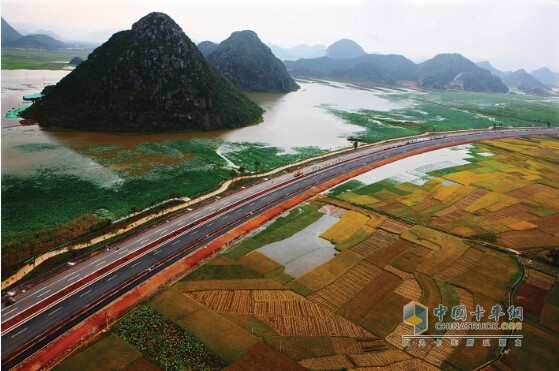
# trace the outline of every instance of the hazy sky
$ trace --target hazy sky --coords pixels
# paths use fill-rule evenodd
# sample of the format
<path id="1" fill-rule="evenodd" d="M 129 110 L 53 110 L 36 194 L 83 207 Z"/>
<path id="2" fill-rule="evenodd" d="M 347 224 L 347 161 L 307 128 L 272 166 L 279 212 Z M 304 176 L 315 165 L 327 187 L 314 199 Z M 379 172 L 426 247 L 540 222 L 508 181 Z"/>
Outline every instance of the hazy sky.
<path id="1" fill-rule="evenodd" d="M 54 31 L 63 38 L 104 41 L 113 32 L 120 29 L 129 29 L 134 22 L 151 11 L 165 12 L 179 24 L 190 38 L 199 41 L 205 40 L 220 41 L 236 30 L 249 29 L 255 30 L 264 42 L 289 47 L 299 44 L 329 44 L 341 38 L 350 38 L 358 42 L 368 52 L 393 53 L 402 54 L 414 60 L 426 59 L 443 52 L 458 52 L 475 61 L 489 60 L 499 69 L 537 68 L 546 65 L 559 73 L 559 0 L 17 0 L 16 0 L 1 0 L 1 15 L 14 26 L 32 31 L 43 29 Z"/>

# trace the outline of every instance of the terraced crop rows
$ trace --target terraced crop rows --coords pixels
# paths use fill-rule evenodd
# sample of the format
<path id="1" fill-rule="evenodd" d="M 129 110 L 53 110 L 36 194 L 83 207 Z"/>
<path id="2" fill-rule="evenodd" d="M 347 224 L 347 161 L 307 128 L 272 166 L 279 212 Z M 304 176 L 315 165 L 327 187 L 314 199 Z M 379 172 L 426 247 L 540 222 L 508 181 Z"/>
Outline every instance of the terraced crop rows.
<path id="1" fill-rule="evenodd" d="M 406 231 L 413 226 L 409 224 L 395 219 L 389 218 L 383 223 L 382 228 L 385 230 L 393 233 L 400 234 L 405 231 Z M 379 207 L 379 204 L 374 206 Z"/>
<path id="2" fill-rule="evenodd" d="M 333 205 L 329 204 L 321 207 L 318 211 L 324 214 L 330 215 L 339 218 L 349 211 L 349 210 Z"/>
<path id="3" fill-rule="evenodd" d="M 343 275 L 335 281 L 324 288 L 307 297 L 311 300 L 334 312 L 353 297 L 356 294 L 381 273 L 381 269 L 374 265 L 366 261 L 361 261 L 349 270 Z"/>
<path id="4" fill-rule="evenodd" d="M 373 335 L 363 328 L 343 318 L 335 316 L 327 317 L 297 317 L 271 316 L 269 317 L 261 317 L 267 322 L 272 325 L 277 332 L 285 336 L 337 336 L 360 337 L 372 337 Z"/>
<path id="5" fill-rule="evenodd" d="M 528 277 L 525 283 L 541 288 L 547 291 L 551 290 L 556 280 L 556 277 L 549 275 L 539 271 L 532 269 L 528 269 Z"/>
<path id="6" fill-rule="evenodd" d="M 410 273 L 401 270 L 391 265 L 386 265 L 383 269 L 397 276 L 403 280 L 407 280 L 414 279 L 414 275 Z"/>
<path id="7" fill-rule="evenodd" d="M 379 228 L 373 235 L 364 241 L 355 246 L 350 249 L 360 256 L 364 258 L 369 256 L 389 246 L 399 239 L 399 235 L 393 233 L 389 233 Z"/>
<path id="8" fill-rule="evenodd" d="M 444 216 L 449 214 L 455 211 L 462 210 L 469 206 L 471 204 L 479 199 L 489 192 L 487 190 L 477 189 L 472 192 L 472 193 L 458 201 L 452 205 L 447 208 L 437 212 L 435 215 L 438 216 Z"/>
<path id="9" fill-rule="evenodd" d="M 349 356 L 356 365 L 362 367 L 372 367 L 389 365 L 395 363 L 412 358 L 403 352 L 399 350 L 388 350 L 384 351 L 371 353 L 359 354 L 353 354 Z"/>
<path id="10" fill-rule="evenodd" d="M 414 301 L 420 301 L 422 294 L 422 290 L 418 282 L 414 279 L 405 279 L 394 291 L 395 293 Z"/>
<path id="11" fill-rule="evenodd" d="M 427 247 L 420 245 L 415 244 L 414 246 L 409 249 L 410 252 L 419 256 L 424 257 L 429 257 L 433 254 L 433 250 Z"/>
<path id="12" fill-rule="evenodd" d="M 331 356 L 316 358 L 310 358 L 302 360 L 298 363 L 302 366 L 308 369 L 315 370 L 327 370 L 346 369 L 351 368 L 355 365 L 344 355 L 335 355 Z"/>
<path id="13" fill-rule="evenodd" d="M 483 256 L 483 252 L 477 249 L 469 248 L 466 252 L 455 261 L 434 276 L 434 278 L 444 281 L 447 281 L 468 271 L 476 266 L 476 265 Z"/>

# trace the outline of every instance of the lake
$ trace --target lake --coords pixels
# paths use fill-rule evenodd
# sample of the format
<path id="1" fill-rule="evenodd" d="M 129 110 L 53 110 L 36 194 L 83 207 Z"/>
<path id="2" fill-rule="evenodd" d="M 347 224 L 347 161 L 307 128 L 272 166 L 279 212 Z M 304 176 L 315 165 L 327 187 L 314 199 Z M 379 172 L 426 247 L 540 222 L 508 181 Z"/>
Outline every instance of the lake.
<path id="1" fill-rule="evenodd" d="M 330 109 L 353 111 L 364 109 L 379 111 L 386 111 L 401 107 L 401 103 L 397 104 L 382 97 L 387 93 L 341 83 L 304 81 L 297 81 L 301 87 L 298 91 L 287 94 L 264 94 L 252 93 L 248 95 L 265 110 L 262 122 L 239 129 L 213 132 L 197 132 L 141 135 L 88 132 L 65 129 L 43 129 L 36 126 L 23 127 L 19 125 L 18 119 L 9 119 L 5 117 L 8 110 L 23 106 L 22 95 L 39 92 L 47 85 L 54 84 L 66 75 L 68 71 L 16 70 L 2 72 L 2 173 L 10 172 L 27 173 L 28 167 L 47 166 L 50 161 L 56 161 L 51 155 L 42 153 L 21 153 L 15 147 L 31 143 L 45 143 L 70 146 L 79 145 L 94 145 L 105 146 L 117 144 L 130 149 L 143 142 L 162 142 L 172 139 L 212 138 L 234 143 L 261 143 L 288 151 L 294 148 L 311 146 L 326 150 L 335 149 L 350 145 L 346 137 L 365 129 L 350 123 L 331 113 Z"/>

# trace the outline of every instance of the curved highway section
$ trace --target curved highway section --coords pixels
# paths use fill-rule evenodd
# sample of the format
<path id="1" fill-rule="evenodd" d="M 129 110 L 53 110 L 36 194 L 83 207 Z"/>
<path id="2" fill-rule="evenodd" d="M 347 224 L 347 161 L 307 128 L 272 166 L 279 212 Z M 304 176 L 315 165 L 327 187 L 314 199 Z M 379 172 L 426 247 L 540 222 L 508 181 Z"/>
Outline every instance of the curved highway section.
<path id="1" fill-rule="evenodd" d="M 203 248 L 211 241 L 256 216 L 316 186 L 339 177 L 350 172 L 399 155 L 438 146 L 450 146 L 459 142 L 538 134 L 559 135 L 559 128 L 519 128 L 497 131 L 476 131 L 445 133 L 395 141 L 344 153 L 306 166 L 297 177 L 290 173 L 284 173 L 222 197 L 217 197 L 211 202 L 185 212 L 150 229 L 140 232 L 118 245 L 107 248 L 100 253 L 23 292 L 17 293 L 15 304 L 1 308 L 2 319 L 2 369 L 10 369 L 85 319 L 139 284 L 198 249 Z"/>

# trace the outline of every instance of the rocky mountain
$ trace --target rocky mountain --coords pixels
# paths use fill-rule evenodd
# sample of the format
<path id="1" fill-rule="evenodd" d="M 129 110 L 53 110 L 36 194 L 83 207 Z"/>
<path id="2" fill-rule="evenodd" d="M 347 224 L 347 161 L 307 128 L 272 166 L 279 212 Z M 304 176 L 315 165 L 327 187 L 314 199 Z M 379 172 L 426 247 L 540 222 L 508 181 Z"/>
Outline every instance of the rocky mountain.
<path id="1" fill-rule="evenodd" d="M 276 58 L 268 46 L 262 43 L 255 32 L 249 30 L 233 32 L 230 37 L 224 41 L 220 43 L 218 48 L 208 55 L 208 60 L 219 70 L 234 81 L 238 87 L 246 91 L 257 92 L 285 93 L 299 89 L 297 85 L 287 72 L 286 68 L 280 60 Z"/>
<path id="2" fill-rule="evenodd" d="M 70 66 L 71 65 L 78 65 L 83 62 L 83 59 L 78 56 L 74 57 L 69 61 Z"/>
<path id="3" fill-rule="evenodd" d="M 501 79 L 506 75 L 512 72 L 508 71 L 502 71 L 495 68 L 491 65 L 489 61 L 483 61 L 481 62 L 476 63 L 476 65 L 484 69 L 489 71 L 492 74 L 501 78 Z"/>
<path id="4" fill-rule="evenodd" d="M 7 21 L 2 17 L 1 20 L 1 43 L 2 47 L 8 46 L 9 44 L 10 43 L 22 37 L 23 36 L 10 25 L 9 25 Z"/>
<path id="5" fill-rule="evenodd" d="M 520 69 L 508 75 L 503 78 L 503 82 L 509 87 L 517 89 L 522 92 L 529 94 L 544 95 L 549 95 L 552 93 L 552 89 L 548 86 L 542 83 L 535 78 L 524 70 L 525 69 Z"/>
<path id="6" fill-rule="evenodd" d="M 359 44 L 352 40 L 348 39 L 342 39 L 335 42 L 328 47 L 326 51 L 326 57 L 334 59 L 339 59 L 356 58 L 367 54 Z"/>
<path id="7" fill-rule="evenodd" d="M 45 96 L 20 114 L 25 118 L 34 119 L 41 124 L 92 130 L 154 132 L 176 130 L 212 130 L 239 127 L 259 120 L 263 110 L 251 101 L 215 68 L 208 63 L 198 49 L 170 17 L 162 13 L 150 13 L 134 24 L 130 30 L 118 32 L 90 54 L 87 60 L 80 64 L 56 85 L 45 90 Z"/>
<path id="8" fill-rule="evenodd" d="M 559 73 L 554 72 L 549 69 L 549 68 L 544 67 L 537 70 L 531 72 L 530 74 L 543 84 L 550 86 L 559 87 Z"/>
<path id="9" fill-rule="evenodd" d="M 202 41 L 204 42 L 200 42 L 197 46 L 201 53 L 206 57 L 212 52 L 218 48 L 219 44 L 209 41 Z"/>
<path id="10" fill-rule="evenodd" d="M 344 79 L 344 76 L 353 76 L 352 80 L 357 80 L 365 82 L 380 82 L 386 84 L 400 80 L 405 80 L 414 81 L 416 78 L 416 70 L 417 66 L 410 60 L 400 55 L 391 55 L 369 54 L 355 58 L 337 59 L 325 57 L 310 59 L 302 59 L 295 61 L 283 61 L 289 72 L 295 76 L 307 78 L 325 78 Z M 383 73 L 381 74 L 376 72 L 372 74 L 373 68 Z M 371 80 L 367 78 L 375 78 Z"/>
<path id="11" fill-rule="evenodd" d="M 459 54 L 439 54 L 433 58 L 418 65 L 417 72 L 417 82 L 418 87 L 429 89 L 443 89 L 447 88 L 483 92 L 508 92 L 508 88 L 504 85 L 499 77 L 493 75 L 488 71 L 478 66 L 468 59 Z"/>
<path id="12" fill-rule="evenodd" d="M 279 46 L 271 44 L 267 44 L 273 52 L 275 56 L 282 60 L 295 60 L 303 58 L 316 58 L 325 56 L 326 52 L 326 46 L 321 44 L 312 45 L 300 44 L 292 48 L 283 48 Z"/>

